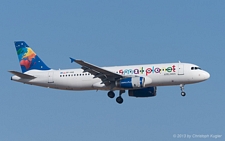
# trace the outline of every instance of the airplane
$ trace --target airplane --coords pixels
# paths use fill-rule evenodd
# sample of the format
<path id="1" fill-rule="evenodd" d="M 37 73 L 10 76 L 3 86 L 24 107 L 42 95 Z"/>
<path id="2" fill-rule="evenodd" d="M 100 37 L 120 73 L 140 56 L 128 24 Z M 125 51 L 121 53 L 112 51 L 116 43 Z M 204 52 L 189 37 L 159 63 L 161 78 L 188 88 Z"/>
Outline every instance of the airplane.
<path id="1" fill-rule="evenodd" d="M 120 104 L 123 103 L 123 99 L 121 95 L 127 91 L 129 96 L 134 97 L 151 97 L 156 96 L 158 86 L 166 86 L 179 85 L 181 90 L 181 95 L 184 96 L 187 94 L 184 91 L 184 85 L 189 84 L 201 82 L 209 79 L 210 75 L 209 73 L 203 70 L 198 66 L 193 64 L 187 63 L 181 63 L 180 61 L 176 63 L 149 64 L 141 65 L 118 66 L 106 67 L 100 67 L 89 63 L 82 60 L 70 58 L 71 63 L 75 62 L 81 66 L 81 68 L 75 69 L 70 69 L 56 70 L 49 68 L 27 44 L 26 42 L 22 41 L 14 41 L 20 65 L 22 72 L 14 71 L 8 71 L 13 74 L 11 80 L 27 84 L 50 88 L 65 90 L 83 91 L 84 90 L 106 90 L 109 98 L 114 98 L 115 96 L 114 91 L 118 90 L 120 95 L 116 98 L 116 102 Z"/>

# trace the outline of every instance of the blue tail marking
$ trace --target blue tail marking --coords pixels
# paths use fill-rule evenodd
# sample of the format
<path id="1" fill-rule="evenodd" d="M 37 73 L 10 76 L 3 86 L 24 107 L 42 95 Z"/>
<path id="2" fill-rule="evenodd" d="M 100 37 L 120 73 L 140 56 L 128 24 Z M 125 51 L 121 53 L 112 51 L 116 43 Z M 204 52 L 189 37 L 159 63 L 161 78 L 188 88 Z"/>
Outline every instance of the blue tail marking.
<path id="1" fill-rule="evenodd" d="M 15 41 L 15 45 L 18 57 L 22 72 L 24 73 L 25 72 L 33 69 L 40 70 L 50 70 L 50 69 L 36 54 L 24 41 Z"/>

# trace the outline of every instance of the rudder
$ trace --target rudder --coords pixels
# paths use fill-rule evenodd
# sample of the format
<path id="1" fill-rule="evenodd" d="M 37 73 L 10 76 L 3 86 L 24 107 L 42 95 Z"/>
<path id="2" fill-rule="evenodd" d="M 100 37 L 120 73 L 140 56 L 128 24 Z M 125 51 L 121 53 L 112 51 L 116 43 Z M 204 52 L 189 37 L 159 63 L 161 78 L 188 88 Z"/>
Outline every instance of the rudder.
<path id="1" fill-rule="evenodd" d="M 50 70 L 50 68 L 46 65 L 45 64 L 27 44 L 23 41 L 15 41 L 15 45 L 19 61 L 21 68 L 21 69 L 23 73 L 29 70 L 35 69 L 38 70 Z"/>

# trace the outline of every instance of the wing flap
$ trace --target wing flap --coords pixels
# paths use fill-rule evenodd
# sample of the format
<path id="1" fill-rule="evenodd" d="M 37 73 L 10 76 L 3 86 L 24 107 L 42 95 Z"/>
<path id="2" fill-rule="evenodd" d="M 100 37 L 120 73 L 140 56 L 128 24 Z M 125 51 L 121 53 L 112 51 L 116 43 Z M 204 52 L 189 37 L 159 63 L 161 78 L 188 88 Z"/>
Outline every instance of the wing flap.
<path id="1" fill-rule="evenodd" d="M 25 74 L 15 71 L 7 71 L 19 77 L 26 79 L 33 79 L 37 77 L 31 75 Z"/>

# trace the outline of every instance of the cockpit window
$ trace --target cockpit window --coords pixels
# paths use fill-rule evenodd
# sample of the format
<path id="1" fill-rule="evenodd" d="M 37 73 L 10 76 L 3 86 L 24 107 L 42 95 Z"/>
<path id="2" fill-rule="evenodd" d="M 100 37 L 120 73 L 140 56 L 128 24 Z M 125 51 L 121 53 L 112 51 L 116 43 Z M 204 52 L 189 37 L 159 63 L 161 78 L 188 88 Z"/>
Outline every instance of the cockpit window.
<path id="1" fill-rule="evenodd" d="M 191 67 L 191 70 L 201 70 L 201 68 L 199 67 Z"/>

